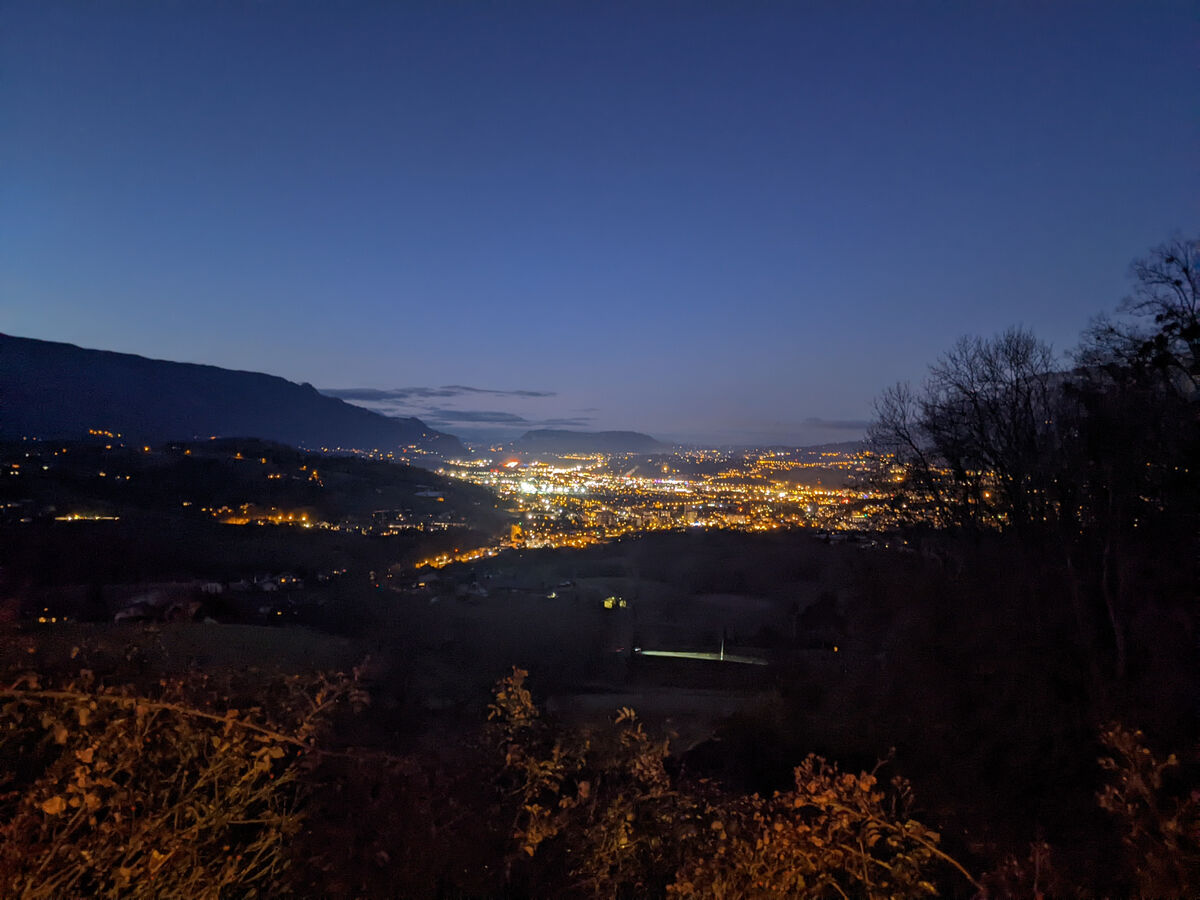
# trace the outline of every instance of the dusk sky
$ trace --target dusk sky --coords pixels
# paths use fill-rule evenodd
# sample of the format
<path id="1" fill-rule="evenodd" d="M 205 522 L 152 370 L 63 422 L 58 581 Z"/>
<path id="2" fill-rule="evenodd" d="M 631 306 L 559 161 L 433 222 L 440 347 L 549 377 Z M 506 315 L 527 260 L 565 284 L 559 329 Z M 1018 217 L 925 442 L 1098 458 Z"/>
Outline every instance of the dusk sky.
<path id="1" fill-rule="evenodd" d="M 859 437 L 879 390 L 898 379 L 914 379 L 959 336 L 1024 324 L 1065 352 L 1094 315 L 1114 307 L 1126 291 L 1128 262 L 1175 233 L 1195 234 L 1200 220 L 1200 33 L 1194 3 L 580 3 L 46 2 L 0 2 L 0 332 L 281 375 L 468 437 L 540 426 L 638 429 L 672 441 L 815 443 Z"/>

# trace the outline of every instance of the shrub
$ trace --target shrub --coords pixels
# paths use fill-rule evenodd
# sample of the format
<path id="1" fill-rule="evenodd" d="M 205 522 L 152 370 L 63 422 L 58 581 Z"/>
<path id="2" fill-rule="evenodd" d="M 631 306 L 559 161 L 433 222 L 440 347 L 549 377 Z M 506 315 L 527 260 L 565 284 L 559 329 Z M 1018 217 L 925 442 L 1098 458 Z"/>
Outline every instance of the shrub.
<path id="1" fill-rule="evenodd" d="M 1098 795 L 1099 805 L 1116 819 L 1126 853 L 1126 867 L 1136 882 L 1135 887 L 1140 897 L 1172 898 L 1195 897 L 1200 891 L 1200 789 L 1186 781 L 1178 758 L 1173 753 L 1162 760 L 1146 747 L 1144 733 L 1113 723 L 1101 733 L 1101 742 L 1107 752 L 1100 760 L 1101 767 L 1110 773 L 1110 781 Z"/>
<path id="2" fill-rule="evenodd" d="M 969 880 L 971 875 L 939 848 L 939 833 L 908 817 L 911 795 L 905 782 L 895 779 L 889 792 L 881 789 L 874 773 L 846 774 L 824 759 L 810 754 L 794 771 L 795 789 L 764 798 L 757 794 L 734 800 L 712 810 L 710 851 L 691 855 L 668 892 L 674 898 L 815 898 L 832 897 L 902 898 L 936 896 L 935 875 L 947 863 Z"/>
<path id="3" fill-rule="evenodd" d="M 161 683 L 153 696 L 98 685 L 88 672 L 71 682 L 50 689 L 36 675 L 25 675 L 0 692 L 0 758 L 5 760 L 3 793 L 0 797 L 0 895 L 28 900 L 82 896 L 112 898 L 261 896 L 280 894 L 289 858 L 289 843 L 301 825 L 306 786 L 302 775 L 330 713 L 343 699 L 365 699 L 346 678 L 287 678 L 255 690 L 271 704 L 239 710 L 203 676 Z"/>
<path id="4" fill-rule="evenodd" d="M 811 754 L 794 771 L 796 789 L 771 796 L 727 796 L 705 781 L 687 784 L 667 769 L 668 742 L 651 740 L 631 709 L 619 709 L 611 728 L 587 734 L 546 725 L 524 683 L 527 672 L 516 670 L 498 683 L 490 711 L 494 739 L 504 757 L 505 785 L 515 805 L 512 834 L 518 858 L 553 857 L 582 892 L 597 897 L 668 895 L 675 898 L 920 897 L 936 895 L 935 878 L 950 868 L 980 889 L 963 867 L 939 848 L 939 834 L 909 816 L 911 794 L 906 783 L 897 778 L 888 791 L 880 787 L 874 773 L 850 774 Z"/>

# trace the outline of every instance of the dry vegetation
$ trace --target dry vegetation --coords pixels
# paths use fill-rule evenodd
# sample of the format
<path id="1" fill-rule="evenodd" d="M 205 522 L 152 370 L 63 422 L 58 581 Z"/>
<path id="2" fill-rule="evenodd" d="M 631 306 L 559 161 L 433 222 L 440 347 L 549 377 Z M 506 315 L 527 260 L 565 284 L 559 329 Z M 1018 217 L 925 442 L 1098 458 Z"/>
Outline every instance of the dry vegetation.
<path id="1" fill-rule="evenodd" d="M 25 673 L 0 691 L 6 780 L 0 811 L 0 882 L 5 896 L 25 898 L 98 897 L 402 896 L 767 897 L 1089 896 L 1087 886 L 1069 880 L 1044 842 L 1033 843 L 1027 858 L 1010 855 L 979 876 L 981 860 L 956 859 L 937 830 L 916 815 L 912 787 L 901 777 L 882 778 L 883 764 L 855 774 L 810 753 L 793 768 L 790 786 L 766 794 L 732 791 L 679 765 L 667 740 L 652 736 L 632 709 L 621 708 L 603 725 L 576 729 L 556 723 L 541 712 L 519 669 L 496 684 L 487 720 L 453 747 L 400 754 L 333 742 L 333 723 L 340 731 L 368 699 L 356 677 L 285 677 L 255 684 L 195 675 L 146 690 L 104 685 L 89 673 L 55 685 Z M 1113 725 L 1101 736 L 1107 781 L 1096 796 L 1125 852 L 1121 866 L 1130 897 L 1192 897 L 1200 859 L 1200 820 L 1195 792 L 1187 791 L 1177 757 L 1158 758 L 1139 734 Z"/>

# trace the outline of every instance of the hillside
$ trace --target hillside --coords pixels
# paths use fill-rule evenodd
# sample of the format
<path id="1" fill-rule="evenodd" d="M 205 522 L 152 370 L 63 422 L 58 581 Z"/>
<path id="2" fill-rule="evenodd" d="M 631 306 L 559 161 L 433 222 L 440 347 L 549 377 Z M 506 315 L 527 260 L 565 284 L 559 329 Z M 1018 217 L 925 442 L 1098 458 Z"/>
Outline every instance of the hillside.
<path id="1" fill-rule="evenodd" d="M 201 578 L 229 579 L 272 570 L 315 571 L 348 567 L 362 576 L 413 556 L 433 555 L 448 547 L 480 545 L 508 525 L 490 492 L 413 466 L 349 456 L 320 455 L 254 439 L 220 439 L 152 446 L 99 441 L 0 443 L 0 471 L 12 473 L 0 481 L 0 546 L 5 548 L 0 597 L 6 583 L 20 587 Z"/>
<path id="2" fill-rule="evenodd" d="M 180 363 L 0 334 L 0 439 L 41 438 L 79 438 L 92 428 L 119 432 L 132 439 L 156 442 L 214 436 L 256 437 L 305 448 L 336 447 L 391 451 L 412 448 L 438 455 L 454 455 L 466 452 L 456 437 L 436 431 L 416 418 L 391 418 L 318 393 L 311 385 L 294 383 L 275 376 L 188 363 Z"/>

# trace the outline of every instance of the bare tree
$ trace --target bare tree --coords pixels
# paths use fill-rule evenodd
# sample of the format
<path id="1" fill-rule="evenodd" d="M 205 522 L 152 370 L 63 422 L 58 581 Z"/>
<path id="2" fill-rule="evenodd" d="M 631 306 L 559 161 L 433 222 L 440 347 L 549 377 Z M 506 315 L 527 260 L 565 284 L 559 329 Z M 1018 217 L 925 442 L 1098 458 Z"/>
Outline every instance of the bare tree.
<path id="1" fill-rule="evenodd" d="M 991 339 L 965 338 L 933 365 L 920 389 L 898 384 L 879 397 L 871 437 L 895 465 L 886 475 L 902 474 L 896 497 L 901 508 L 936 524 L 994 528 L 1020 534 L 1026 548 L 1065 564 L 1078 633 L 1085 644 L 1108 631 L 1113 674 L 1123 681 L 1131 646 L 1127 634 L 1157 600 L 1146 596 L 1143 573 L 1168 558 L 1186 567 L 1194 557 L 1200 529 L 1200 377 L 1200 242 L 1176 239 L 1132 264 L 1133 288 L 1113 319 L 1100 320 L 1086 336 L 1074 372 L 1064 372 L 1052 350 L 1024 329 L 1012 329 Z"/>
<path id="2" fill-rule="evenodd" d="M 876 403 L 877 418 L 870 435 L 878 447 L 904 469 L 916 494 L 915 505 L 931 508 L 939 517 L 963 524 L 1024 528 L 1047 521 L 1053 512 L 1052 467 L 1047 464 L 1059 442 L 1056 426 L 1061 394 L 1056 388 L 1059 379 L 1054 352 L 1025 329 L 1013 328 L 992 339 L 965 337 L 933 366 L 919 394 L 904 383 L 886 391 Z"/>
<path id="3" fill-rule="evenodd" d="M 1200 483 L 1194 465 L 1200 446 L 1200 240 L 1174 238 L 1132 263 L 1133 290 L 1119 305 L 1116 317 L 1102 317 L 1089 329 L 1077 354 L 1080 365 L 1069 387 L 1081 410 L 1079 451 L 1072 460 L 1074 477 L 1080 484 L 1080 513 L 1085 527 L 1080 543 L 1090 541 L 1098 586 L 1115 637 L 1117 674 L 1124 674 L 1127 653 L 1122 628 L 1133 608 L 1148 601 L 1136 596 L 1134 572 L 1147 553 L 1147 542 L 1178 547 L 1181 565 L 1194 556 Z"/>
<path id="4" fill-rule="evenodd" d="M 1087 332 L 1078 357 L 1084 366 L 1094 369 L 1101 368 L 1111 373 L 1115 368 L 1133 376 L 1149 370 L 1167 373 L 1169 387 L 1193 396 L 1200 388 L 1200 239 L 1173 238 L 1130 265 L 1135 287 L 1118 308 L 1116 317 L 1101 317 Z"/>

